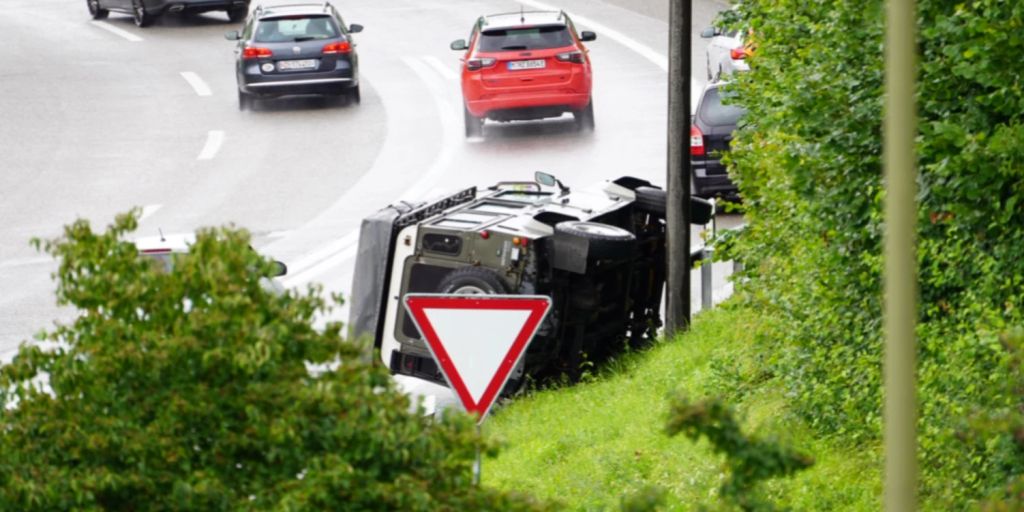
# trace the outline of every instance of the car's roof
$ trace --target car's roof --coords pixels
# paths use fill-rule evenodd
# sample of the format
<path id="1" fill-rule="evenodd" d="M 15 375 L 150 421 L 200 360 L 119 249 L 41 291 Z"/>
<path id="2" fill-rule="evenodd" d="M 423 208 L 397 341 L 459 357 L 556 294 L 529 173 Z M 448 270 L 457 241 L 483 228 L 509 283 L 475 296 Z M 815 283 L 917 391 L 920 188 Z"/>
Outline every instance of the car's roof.
<path id="1" fill-rule="evenodd" d="M 524 11 L 520 12 L 513 12 L 489 15 L 483 17 L 482 29 L 487 30 L 529 26 L 541 26 L 562 25 L 566 25 L 566 17 L 563 11 Z"/>
<path id="2" fill-rule="evenodd" d="M 184 233 L 186 234 L 177 234 L 142 237 L 133 241 L 140 252 L 145 253 L 163 252 L 180 253 L 187 253 L 191 245 L 195 243 L 195 234 Z"/>
<path id="3" fill-rule="evenodd" d="M 295 3 L 293 4 L 283 4 L 260 6 L 254 11 L 254 15 L 259 19 L 271 18 L 279 16 L 304 15 L 325 15 L 329 13 L 328 9 L 329 3 Z"/>

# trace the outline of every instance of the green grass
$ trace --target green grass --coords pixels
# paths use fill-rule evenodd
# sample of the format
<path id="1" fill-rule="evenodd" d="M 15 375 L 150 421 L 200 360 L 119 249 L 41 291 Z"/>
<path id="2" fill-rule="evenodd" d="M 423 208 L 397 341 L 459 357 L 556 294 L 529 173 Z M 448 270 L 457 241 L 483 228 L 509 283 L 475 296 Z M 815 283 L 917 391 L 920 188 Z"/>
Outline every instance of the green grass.
<path id="1" fill-rule="evenodd" d="M 484 460 L 482 474 L 483 485 L 526 492 L 543 499 L 559 501 L 569 510 L 618 510 L 621 498 L 653 485 L 668 491 L 667 510 L 692 510 L 702 503 L 715 504 L 717 491 L 724 477 L 721 456 L 714 454 L 706 442 L 693 442 L 683 437 L 669 438 L 664 432 L 670 392 L 680 389 L 697 399 L 709 396 L 725 396 L 744 418 L 745 432 L 777 436 L 816 458 L 814 467 L 791 478 L 767 483 L 762 492 L 776 503 L 797 510 L 878 510 L 880 506 L 880 446 L 851 447 L 838 440 L 815 439 L 811 431 L 788 411 L 786 399 L 778 383 L 769 376 L 758 376 L 761 366 L 755 358 L 758 339 L 766 330 L 757 311 L 732 305 L 696 316 L 690 333 L 642 352 L 627 354 L 606 367 L 598 379 L 582 384 L 535 392 L 496 411 L 485 423 L 485 434 L 505 444 L 497 458 Z"/>

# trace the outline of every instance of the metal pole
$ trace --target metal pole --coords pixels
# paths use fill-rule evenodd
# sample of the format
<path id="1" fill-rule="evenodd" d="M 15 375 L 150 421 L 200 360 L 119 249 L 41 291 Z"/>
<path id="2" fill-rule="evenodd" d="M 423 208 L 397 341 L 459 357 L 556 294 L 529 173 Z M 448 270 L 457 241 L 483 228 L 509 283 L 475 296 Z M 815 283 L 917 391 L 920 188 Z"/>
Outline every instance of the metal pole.
<path id="1" fill-rule="evenodd" d="M 713 307 L 713 267 L 712 263 L 713 257 L 713 249 L 705 247 L 703 251 L 701 259 L 701 265 L 700 269 L 701 279 L 701 307 L 702 311 L 708 310 Z"/>
<path id="2" fill-rule="evenodd" d="M 915 92 L 917 68 L 916 55 L 916 21 L 914 0 L 887 0 L 887 15 L 885 63 L 886 90 L 883 151 L 886 186 L 885 215 L 885 301 L 884 420 L 885 467 L 884 508 L 890 512 L 911 512 L 917 510 L 916 422 L 917 418 L 916 377 L 917 263 L 916 254 L 916 187 L 917 161 L 915 143 L 917 128 Z"/>
<path id="3" fill-rule="evenodd" d="M 688 329 L 690 322 L 690 206 L 690 158 L 689 143 L 691 82 L 690 78 L 691 58 L 691 22 L 692 0 L 670 0 L 669 98 L 667 189 L 667 230 L 666 335 L 671 337 Z"/>

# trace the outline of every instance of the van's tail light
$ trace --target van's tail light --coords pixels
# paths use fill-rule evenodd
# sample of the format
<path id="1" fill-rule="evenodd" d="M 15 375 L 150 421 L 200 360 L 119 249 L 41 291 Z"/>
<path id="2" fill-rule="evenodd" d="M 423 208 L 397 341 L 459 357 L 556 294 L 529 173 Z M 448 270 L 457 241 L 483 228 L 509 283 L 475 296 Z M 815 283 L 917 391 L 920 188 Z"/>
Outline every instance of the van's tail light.
<path id="1" fill-rule="evenodd" d="M 568 62 L 578 64 L 584 64 L 584 57 L 582 52 L 578 51 L 572 51 L 568 52 L 556 54 L 556 59 L 563 62 Z"/>
<path id="2" fill-rule="evenodd" d="M 690 150 L 691 156 L 704 156 L 705 154 L 704 138 L 702 132 L 697 126 L 693 125 L 690 131 Z"/>
<path id="3" fill-rule="evenodd" d="M 273 56 L 273 52 L 269 48 L 253 47 L 246 47 L 243 51 L 243 59 L 249 59 L 264 58 Z"/>
<path id="4" fill-rule="evenodd" d="M 484 68 L 493 67 L 496 63 L 496 59 L 492 58 L 477 58 L 473 59 L 467 60 L 466 64 L 468 71 L 476 71 Z"/>
<path id="5" fill-rule="evenodd" d="M 730 50 L 730 55 L 731 59 L 736 60 L 743 60 L 752 53 L 747 47 L 738 47 Z"/>
<path id="6" fill-rule="evenodd" d="M 351 53 L 352 49 L 352 45 L 347 41 L 340 42 L 324 45 L 322 53 L 326 55 L 329 54 L 346 54 Z"/>

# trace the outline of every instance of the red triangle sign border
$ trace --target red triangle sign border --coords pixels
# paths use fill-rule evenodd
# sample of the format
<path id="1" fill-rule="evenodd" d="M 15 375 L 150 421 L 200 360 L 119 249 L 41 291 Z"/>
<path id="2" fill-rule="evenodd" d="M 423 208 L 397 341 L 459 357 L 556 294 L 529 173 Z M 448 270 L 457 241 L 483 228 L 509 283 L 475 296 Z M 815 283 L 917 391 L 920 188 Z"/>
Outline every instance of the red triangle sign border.
<path id="1" fill-rule="evenodd" d="M 504 386 L 517 363 L 523 355 L 550 309 L 551 299 L 546 296 L 508 295 L 473 295 L 406 294 L 404 302 L 406 308 L 424 339 L 428 348 L 452 390 L 456 393 L 466 410 L 478 416 L 478 422 L 482 422 L 495 402 L 498 394 Z M 479 401 L 474 399 L 438 334 L 426 313 L 427 309 L 466 310 L 499 310 L 528 311 L 529 315 L 487 386 Z"/>

